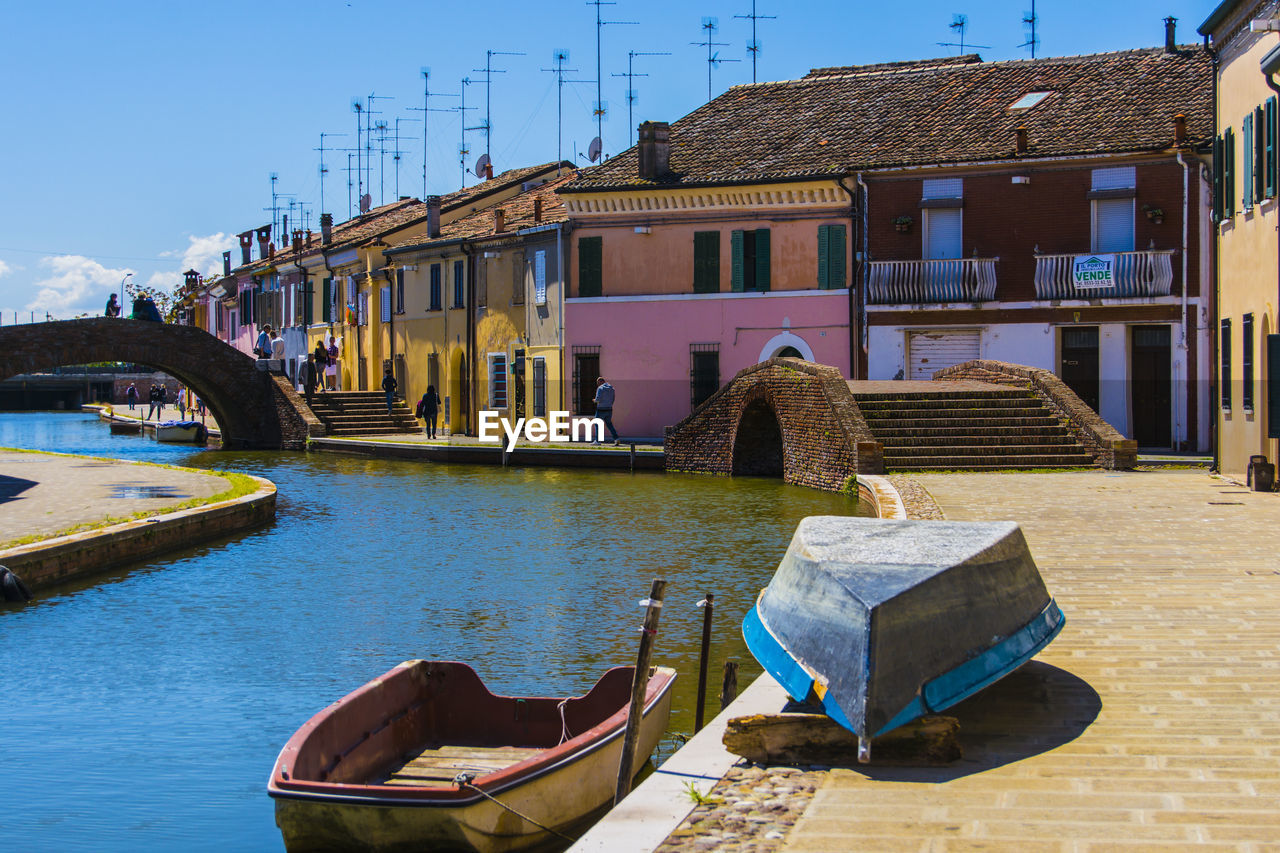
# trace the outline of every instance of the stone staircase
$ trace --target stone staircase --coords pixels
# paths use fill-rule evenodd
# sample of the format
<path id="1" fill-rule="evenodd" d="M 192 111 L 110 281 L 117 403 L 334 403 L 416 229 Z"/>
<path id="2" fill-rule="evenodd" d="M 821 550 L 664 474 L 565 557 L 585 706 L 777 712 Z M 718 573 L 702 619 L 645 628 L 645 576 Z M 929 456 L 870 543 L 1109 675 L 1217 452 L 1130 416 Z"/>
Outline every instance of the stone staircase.
<path id="1" fill-rule="evenodd" d="M 389 435 L 421 432 L 422 427 L 413 415 L 411 410 L 403 400 L 396 400 L 391 415 L 387 412 L 384 393 L 380 391 L 364 391 L 330 392 L 314 394 L 310 408 L 324 425 L 329 437 L 346 437 L 360 435 Z"/>
<path id="2" fill-rule="evenodd" d="M 940 470 L 984 470 L 1089 467 L 1099 464 L 1093 453 L 1077 439 L 1071 428 L 1028 388 L 992 388 L 988 390 L 971 389 L 857 393 L 853 394 L 874 438 L 883 445 L 883 462 L 885 471 Z"/>

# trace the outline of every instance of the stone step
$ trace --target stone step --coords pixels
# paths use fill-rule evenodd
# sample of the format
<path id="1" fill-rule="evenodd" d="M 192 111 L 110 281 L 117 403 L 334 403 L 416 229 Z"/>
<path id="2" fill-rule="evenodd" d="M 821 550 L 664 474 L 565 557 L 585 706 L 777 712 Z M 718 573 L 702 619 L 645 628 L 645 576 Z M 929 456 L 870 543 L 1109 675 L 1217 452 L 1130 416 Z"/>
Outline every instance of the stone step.
<path id="1" fill-rule="evenodd" d="M 920 470 L 993 470 L 1033 468 L 1065 468 L 1094 467 L 1096 463 L 1092 455 L 1086 453 L 1072 454 L 1052 454 L 968 456 L 956 455 L 925 455 L 913 453 L 905 456 L 892 456 L 885 454 L 883 461 L 885 469 L 891 471 Z"/>
<path id="2" fill-rule="evenodd" d="M 968 457 L 979 456 L 989 456 L 998 459 L 1032 456 L 1054 455 L 1075 456 L 1088 456 L 1091 460 L 1093 456 L 1077 446 L 1054 444 L 1021 444 L 1017 445 L 987 444 L 958 445 L 928 445 L 920 447 L 884 446 L 884 459 L 897 458 L 910 460 L 923 457 L 940 456 Z"/>
<path id="3" fill-rule="evenodd" d="M 952 417 L 914 417 L 875 419 L 867 419 L 868 426 L 875 434 L 897 430 L 909 430 L 935 428 L 998 427 L 1014 427 L 1040 429 L 1050 429 L 1062 426 L 1062 420 L 1052 415 L 1040 414 L 991 417 L 982 417 L 978 415 L 972 415 Z"/>
<path id="4" fill-rule="evenodd" d="M 852 394 L 859 403 L 866 401 L 907 400 L 925 399 L 947 399 L 961 397 L 975 399 L 996 399 L 1012 397 L 1035 397 L 1027 388 L 1003 388 L 1004 389 L 900 392 L 873 392 Z"/>
<path id="5" fill-rule="evenodd" d="M 1030 446 L 1060 447 L 1067 446 L 1074 448 L 1078 447 L 1078 442 L 1074 436 L 1067 434 L 1046 434 L 1037 432 L 1023 435 L 992 435 L 970 434 L 951 436 L 910 436 L 878 437 L 886 452 L 900 448 L 954 448 L 961 447 L 1016 448 L 1022 450 Z"/>
<path id="6" fill-rule="evenodd" d="M 957 397 L 944 399 L 926 398 L 915 400 L 904 400 L 900 399 L 860 402 L 859 407 L 865 415 L 877 412 L 892 411 L 949 411 L 959 409 L 990 411 L 1002 411 L 1008 409 L 1035 408 L 1042 409 L 1045 405 L 1037 398 L 1024 395 L 999 398 L 984 399 L 969 397 Z"/>
<path id="7" fill-rule="evenodd" d="M 908 428 L 886 428 L 877 423 L 874 433 L 877 439 L 884 443 L 901 438 L 931 438 L 948 439 L 969 435 L 1021 437 L 1030 434 L 1041 435 L 1062 436 L 1075 441 L 1073 434 L 1058 421 L 1051 423 L 1037 424 L 1033 427 L 1014 425 L 992 425 L 988 423 L 979 423 L 971 426 L 959 425 L 931 426 L 915 426 Z"/>

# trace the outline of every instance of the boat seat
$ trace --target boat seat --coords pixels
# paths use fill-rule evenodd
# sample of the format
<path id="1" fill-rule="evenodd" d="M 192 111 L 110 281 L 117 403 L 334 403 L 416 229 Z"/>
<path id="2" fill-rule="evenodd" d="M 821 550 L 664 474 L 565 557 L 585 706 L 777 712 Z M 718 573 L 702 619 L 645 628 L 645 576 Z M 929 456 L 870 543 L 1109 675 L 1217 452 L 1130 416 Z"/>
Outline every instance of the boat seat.
<path id="1" fill-rule="evenodd" d="M 466 772 L 481 776 L 496 772 L 544 751 L 538 748 L 506 746 L 491 747 L 450 745 L 424 750 L 387 775 L 379 784 L 417 786 L 433 786 L 451 782 L 459 773 Z"/>

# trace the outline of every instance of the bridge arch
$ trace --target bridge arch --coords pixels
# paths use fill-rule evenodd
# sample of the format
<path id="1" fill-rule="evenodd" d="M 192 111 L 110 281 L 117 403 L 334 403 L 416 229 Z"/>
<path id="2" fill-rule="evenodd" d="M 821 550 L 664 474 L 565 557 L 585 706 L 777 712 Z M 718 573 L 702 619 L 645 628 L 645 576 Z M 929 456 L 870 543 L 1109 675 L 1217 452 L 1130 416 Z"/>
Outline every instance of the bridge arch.
<path id="1" fill-rule="evenodd" d="M 751 476 L 784 477 L 784 442 L 781 424 L 768 386 L 761 383 L 753 387 L 744 400 L 733 439 L 731 474 L 735 476 Z"/>
<path id="2" fill-rule="evenodd" d="M 170 374 L 201 397 L 217 421 L 225 449 L 303 449 L 308 435 L 323 435 L 323 428 L 286 379 L 258 370 L 254 359 L 196 327 L 118 318 L 91 318 L 0 327 L 0 378 L 51 370 L 57 366 L 121 361 L 144 365 Z"/>

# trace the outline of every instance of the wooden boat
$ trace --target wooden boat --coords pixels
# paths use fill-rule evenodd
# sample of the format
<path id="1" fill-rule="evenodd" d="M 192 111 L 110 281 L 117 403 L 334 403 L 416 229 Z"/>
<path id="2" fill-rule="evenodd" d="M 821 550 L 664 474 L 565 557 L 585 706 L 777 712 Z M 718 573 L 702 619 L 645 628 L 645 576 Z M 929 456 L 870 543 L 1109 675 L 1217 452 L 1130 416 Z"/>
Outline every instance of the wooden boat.
<path id="1" fill-rule="evenodd" d="M 820 705 L 827 714 L 859 737 L 859 760 L 869 760 L 870 739 L 924 715 L 948 708 L 1021 666 L 1059 634 L 1065 618 L 1045 587 L 1019 527 L 1013 522 L 967 523 L 812 516 L 802 521 L 774 577 L 744 621 L 744 637 L 753 655 L 797 701 Z"/>
<path id="2" fill-rule="evenodd" d="M 182 443 L 204 443 L 207 438 L 207 429 L 198 421 L 175 421 L 171 420 L 158 423 L 155 428 L 156 440 L 161 442 Z"/>
<path id="3" fill-rule="evenodd" d="M 355 849 L 385 851 L 455 850 L 510 851 L 566 844 L 564 837 L 612 803 L 630 701 L 634 667 L 611 668 L 585 696 L 570 698 L 512 697 L 492 695 L 470 666 L 455 662 L 412 660 L 399 665 L 314 716 L 285 745 L 272 772 L 267 789 L 276 802 L 276 820 L 289 851 Z M 637 756 L 646 756 L 654 750 L 668 723 L 675 670 L 658 666 L 648 682 Z"/>

